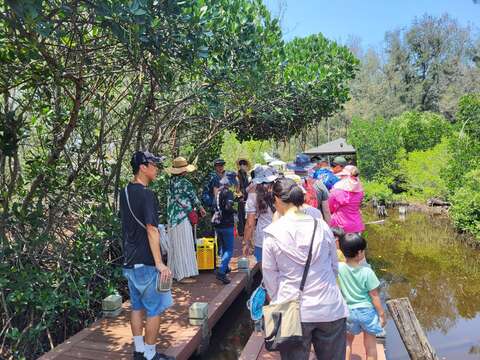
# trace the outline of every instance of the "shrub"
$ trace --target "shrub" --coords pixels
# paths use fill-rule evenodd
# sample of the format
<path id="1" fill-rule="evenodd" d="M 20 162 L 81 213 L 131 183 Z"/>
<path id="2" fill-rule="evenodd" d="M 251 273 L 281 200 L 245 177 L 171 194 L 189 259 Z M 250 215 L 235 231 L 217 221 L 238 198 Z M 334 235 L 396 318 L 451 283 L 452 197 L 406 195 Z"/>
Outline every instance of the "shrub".
<path id="1" fill-rule="evenodd" d="M 399 160 L 399 175 L 404 181 L 403 185 L 407 192 L 408 196 L 412 197 L 419 200 L 426 200 L 432 197 L 437 197 L 446 198 L 448 192 L 445 180 L 441 177 L 444 167 L 451 161 L 451 156 L 449 152 L 449 144 L 447 138 L 431 149 L 423 151 L 414 151 L 410 153 L 403 159 Z"/>
<path id="2" fill-rule="evenodd" d="M 459 102 L 459 108 L 457 114 L 457 121 L 461 127 L 462 130 L 473 139 L 480 139 L 480 94 L 469 94 L 462 97 Z"/>
<path id="3" fill-rule="evenodd" d="M 464 231 L 471 232 L 480 242 L 480 168 L 471 171 L 465 175 L 465 185 L 457 190 L 452 197 L 451 215 L 456 227 Z"/>
<path id="4" fill-rule="evenodd" d="M 395 157 L 401 146 L 399 137 L 394 128 L 385 120 L 381 118 L 371 121 L 355 118 L 352 122 L 350 128 L 348 137 L 349 141 L 356 149 L 358 158 L 358 166 L 361 174 L 368 180 L 373 180 L 377 175 L 382 173 L 384 169 L 391 167 L 395 161 Z"/>
<path id="5" fill-rule="evenodd" d="M 442 177 L 445 179 L 446 185 L 450 193 L 454 193 L 458 189 L 464 185 L 464 174 L 480 166 L 480 158 L 478 155 L 480 152 L 480 141 L 474 139 L 465 134 L 455 133 L 449 140 L 448 148 L 451 160 L 446 166 L 443 172 Z"/>
<path id="6" fill-rule="evenodd" d="M 365 194 L 364 200 L 368 202 L 369 201 L 375 198 L 375 199 L 385 201 L 390 201 L 393 199 L 393 195 L 392 191 L 387 184 L 381 182 L 375 181 L 364 181 L 363 183 Z"/>
<path id="7" fill-rule="evenodd" d="M 392 126 L 397 129 L 397 133 L 401 138 L 402 145 L 406 150 L 408 152 L 419 150 L 426 150 L 431 148 L 440 142 L 442 138 L 451 134 L 452 130 L 452 126 L 443 116 L 429 112 L 406 112 L 392 120 Z"/>

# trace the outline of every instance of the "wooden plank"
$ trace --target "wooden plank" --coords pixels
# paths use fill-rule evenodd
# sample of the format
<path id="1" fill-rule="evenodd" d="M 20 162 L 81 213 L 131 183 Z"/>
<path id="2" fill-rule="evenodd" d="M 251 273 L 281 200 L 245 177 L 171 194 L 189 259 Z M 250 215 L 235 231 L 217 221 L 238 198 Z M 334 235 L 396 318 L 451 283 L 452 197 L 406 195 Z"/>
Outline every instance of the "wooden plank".
<path id="1" fill-rule="evenodd" d="M 412 360 L 439 360 L 433 348 L 430 344 L 415 314 L 408 298 L 400 298 L 398 299 L 393 299 L 386 302 L 388 308 L 396 325 L 406 349 Z"/>
<path id="2" fill-rule="evenodd" d="M 280 356 L 279 352 L 270 352 L 265 349 L 263 339 L 263 333 L 256 333 L 254 332 L 249 339 L 240 356 L 239 360 L 280 360 Z M 351 360 L 366 360 L 366 355 L 363 343 L 363 336 L 360 335 L 355 337 L 352 347 L 352 351 Z M 385 351 L 383 344 L 377 342 L 377 360 L 386 360 Z M 312 350 L 309 359 L 313 360 L 317 359 L 312 346 Z"/>
<path id="3" fill-rule="evenodd" d="M 100 321 L 97 321 L 89 327 L 83 330 L 71 337 L 61 344 L 59 345 L 49 352 L 40 357 L 38 360 L 51 360 L 56 359 L 60 355 L 64 353 L 68 353 L 69 350 L 75 345 L 90 335 L 90 333 L 94 331 L 99 325 Z"/>
<path id="4" fill-rule="evenodd" d="M 78 359 L 97 360 L 132 360 L 132 353 L 124 353 L 110 352 L 98 351 L 89 349 L 85 349 L 76 347 L 74 347 L 69 350 L 67 355 L 74 358 Z M 63 354 L 58 358 L 64 359 Z"/>
<path id="5" fill-rule="evenodd" d="M 194 302 L 209 302 L 208 324 L 211 329 L 244 288 L 248 279 L 245 273 L 236 272 L 237 268 L 237 261 L 241 253 L 240 244 L 236 245 L 235 256 L 232 260 L 231 265 L 232 271 L 231 276 L 232 282 L 225 286 L 215 279 L 215 275 L 211 272 L 201 272 L 195 284 L 175 284 L 172 290 L 174 305 L 162 314 L 162 322 L 160 328 L 157 349 L 175 357 L 179 360 L 186 360 L 195 352 L 202 340 L 202 327 L 189 325 L 188 314 L 189 306 Z M 133 350 L 131 329 L 129 320 L 130 304 L 127 300 L 122 306 L 124 310 L 122 314 L 114 318 L 104 318 L 97 321 L 89 327 L 76 334 L 39 359 L 44 360 L 53 360 L 88 359 L 97 360 L 113 358 L 117 359 L 130 358 Z M 259 268 L 253 257 L 250 261 L 252 276 Z"/>
<path id="6" fill-rule="evenodd" d="M 239 360 L 257 360 L 260 353 L 262 349 L 264 342 L 264 337 L 262 332 L 256 332 L 254 331 L 250 337 L 241 354 Z"/>
<path id="7" fill-rule="evenodd" d="M 114 352 L 120 354 L 132 354 L 134 349 L 133 345 L 129 337 L 128 342 L 105 342 L 93 341 L 88 339 L 81 341 L 75 345 L 75 349 L 86 349 L 98 351 L 103 352 Z M 101 341 L 103 339 L 96 339 Z"/>

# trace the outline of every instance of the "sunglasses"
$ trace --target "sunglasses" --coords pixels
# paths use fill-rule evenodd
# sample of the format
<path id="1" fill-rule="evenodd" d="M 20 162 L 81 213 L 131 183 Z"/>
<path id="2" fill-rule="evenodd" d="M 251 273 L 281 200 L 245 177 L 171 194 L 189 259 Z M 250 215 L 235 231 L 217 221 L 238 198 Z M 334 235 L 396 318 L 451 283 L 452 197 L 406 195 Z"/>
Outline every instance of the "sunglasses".
<path id="1" fill-rule="evenodd" d="M 150 162 L 146 162 L 141 164 L 148 166 L 150 166 L 151 165 L 157 168 L 157 169 L 161 169 L 162 167 L 162 165 L 157 163 Z"/>

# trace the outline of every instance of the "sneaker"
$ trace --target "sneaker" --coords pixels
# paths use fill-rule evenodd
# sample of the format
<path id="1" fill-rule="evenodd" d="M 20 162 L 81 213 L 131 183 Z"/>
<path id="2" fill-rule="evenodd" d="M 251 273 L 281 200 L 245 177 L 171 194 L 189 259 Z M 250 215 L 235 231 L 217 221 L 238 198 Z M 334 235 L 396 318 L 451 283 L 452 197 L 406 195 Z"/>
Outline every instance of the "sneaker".
<path id="1" fill-rule="evenodd" d="M 220 280 L 223 284 L 229 284 L 231 282 L 229 278 L 228 278 L 226 274 L 218 272 L 217 271 L 216 278 L 216 279 Z"/>
<path id="2" fill-rule="evenodd" d="M 133 356 L 133 360 L 145 360 L 144 354 L 145 353 L 141 352 L 134 351 Z"/>
<path id="3" fill-rule="evenodd" d="M 158 353 L 158 351 L 152 359 L 153 360 L 175 360 L 175 357 L 169 356 L 162 353 Z"/>

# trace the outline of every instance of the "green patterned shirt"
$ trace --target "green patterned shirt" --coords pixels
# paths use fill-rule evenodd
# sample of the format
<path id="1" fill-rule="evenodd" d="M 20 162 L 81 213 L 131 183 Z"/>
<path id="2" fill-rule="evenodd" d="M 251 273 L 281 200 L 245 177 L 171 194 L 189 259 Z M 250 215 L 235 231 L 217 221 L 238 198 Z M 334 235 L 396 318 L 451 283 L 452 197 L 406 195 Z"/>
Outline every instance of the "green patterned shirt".
<path id="1" fill-rule="evenodd" d="M 197 209 L 201 207 L 201 203 L 196 193 L 196 191 L 192 183 L 183 176 L 171 176 L 169 182 L 168 200 L 167 212 L 168 222 L 171 227 L 181 223 L 188 217 L 188 213 L 195 208 Z"/>

